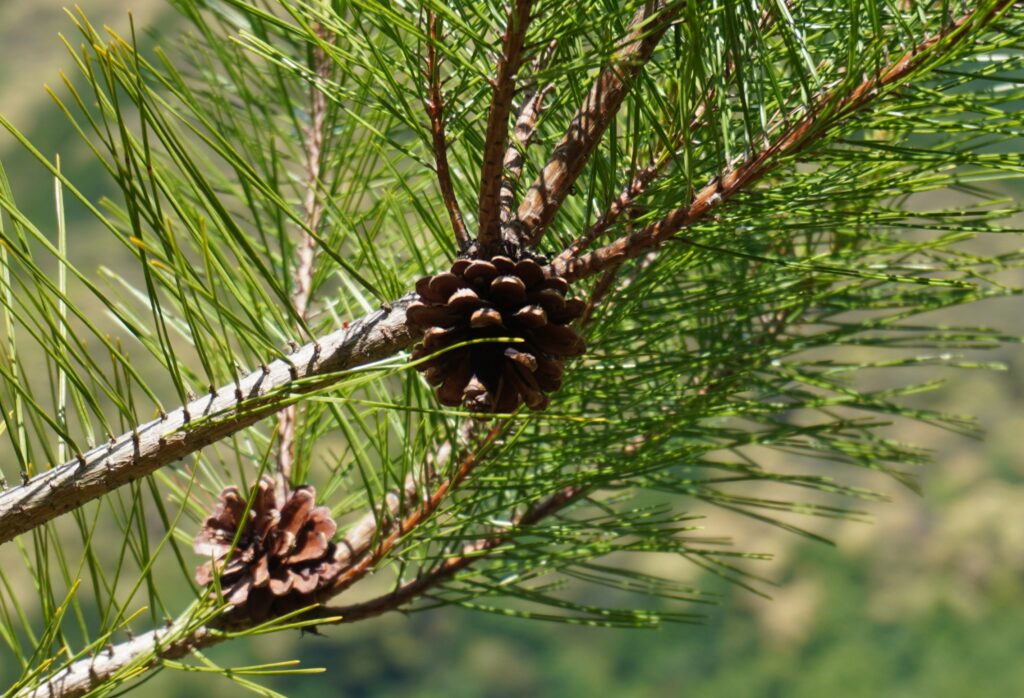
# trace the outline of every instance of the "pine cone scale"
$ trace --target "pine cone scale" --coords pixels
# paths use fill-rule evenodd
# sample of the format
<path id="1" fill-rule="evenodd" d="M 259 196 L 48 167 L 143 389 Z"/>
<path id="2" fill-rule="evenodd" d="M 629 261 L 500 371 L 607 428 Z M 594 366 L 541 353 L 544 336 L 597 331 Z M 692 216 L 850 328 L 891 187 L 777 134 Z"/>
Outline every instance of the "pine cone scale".
<path id="1" fill-rule="evenodd" d="M 221 491 L 217 508 L 205 521 L 195 540 L 194 550 L 209 559 L 196 569 L 195 578 L 200 585 L 208 586 L 218 577 L 226 601 L 241 612 L 258 618 L 274 608 L 282 612 L 313 602 L 309 595 L 318 590 L 340 571 L 332 539 L 338 530 L 328 507 L 315 507 L 315 491 L 310 487 L 301 487 L 286 493 L 278 492 L 272 479 L 264 476 L 256 485 L 251 508 L 245 516 L 245 501 L 234 486 Z M 237 536 L 238 542 L 233 551 L 230 544 Z"/>

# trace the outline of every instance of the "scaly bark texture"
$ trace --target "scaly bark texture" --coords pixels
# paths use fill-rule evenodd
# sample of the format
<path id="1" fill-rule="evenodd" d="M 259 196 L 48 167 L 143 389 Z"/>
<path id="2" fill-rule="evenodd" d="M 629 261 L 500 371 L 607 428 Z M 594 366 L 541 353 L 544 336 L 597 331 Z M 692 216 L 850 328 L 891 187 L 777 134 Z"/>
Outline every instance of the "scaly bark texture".
<path id="1" fill-rule="evenodd" d="M 6 541 L 173 462 L 275 413 L 295 395 L 310 393 L 337 382 L 337 372 L 391 356 L 415 343 L 421 332 L 406 322 L 405 310 L 416 296 L 410 294 L 384 309 L 371 314 L 290 354 L 287 361 L 277 360 L 241 379 L 238 383 L 225 385 L 185 406 L 92 449 L 76 459 L 45 472 L 22 484 L 0 492 L 0 544 Z"/>
<path id="2" fill-rule="evenodd" d="M 623 47 L 613 57 L 612 64 L 602 70 L 570 124 L 566 134 L 554 149 L 549 161 L 523 198 L 518 209 L 514 226 L 524 244 L 536 247 L 544 230 L 559 208 L 620 107 L 627 93 L 650 58 L 678 10 L 666 8 L 666 2 L 651 2 L 633 18 Z"/>
<path id="3" fill-rule="evenodd" d="M 478 240 L 484 257 L 495 251 L 501 240 L 499 212 L 500 208 L 500 191 L 503 175 L 504 158 L 508 143 L 509 119 L 512 112 L 515 87 L 515 78 L 523 59 L 523 48 L 533 2 L 529 0 L 517 0 L 509 15 L 507 27 L 503 37 L 501 54 L 497 64 L 485 138 L 480 184 L 478 220 L 479 227 Z"/>

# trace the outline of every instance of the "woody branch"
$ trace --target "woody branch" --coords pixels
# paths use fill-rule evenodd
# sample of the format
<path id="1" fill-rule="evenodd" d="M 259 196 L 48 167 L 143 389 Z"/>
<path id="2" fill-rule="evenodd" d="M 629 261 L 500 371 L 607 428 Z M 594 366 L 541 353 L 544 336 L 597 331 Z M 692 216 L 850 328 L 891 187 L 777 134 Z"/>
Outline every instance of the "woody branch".
<path id="1" fill-rule="evenodd" d="M 425 105 L 431 124 L 431 133 L 435 164 L 435 171 L 441 196 L 449 216 L 457 246 L 464 250 L 470 242 L 460 207 L 454 191 L 448 158 L 448 147 L 444 124 L 444 114 L 443 97 L 441 86 L 440 58 L 438 54 L 439 36 L 436 13 L 429 12 L 427 18 L 428 39 L 424 72 L 428 88 L 428 94 Z"/>
<path id="2" fill-rule="evenodd" d="M 626 95 L 645 65 L 650 59 L 657 45 L 680 8 L 678 3 L 671 4 L 661 1 L 646 3 L 645 9 L 639 10 L 631 22 L 622 48 L 613 55 L 611 64 L 602 70 L 573 118 L 565 135 L 555 147 L 548 162 L 524 196 L 517 211 L 513 226 L 522 243 L 536 247 L 545 228 L 554 216 L 620 108 Z"/>
<path id="3" fill-rule="evenodd" d="M 501 53 L 497 63 L 485 136 L 480 182 L 478 220 L 479 230 L 477 239 L 484 252 L 495 251 L 501 241 L 500 222 L 500 193 L 503 176 L 503 168 L 509 135 L 509 120 L 512 110 L 516 76 L 523 59 L 523 49 L 533 0 L 516 0 L 510 11 L 506 29 L 503 36 Z"/>
<path id="4" fill-rule="evenodd" d="M 500 221 L 502 225 L 502 238 L 506 237 L 505 230 L 512 221 L 516 187 L 521 176 L 527 150 L 531 143 L 536 130 L 545 97 L 554 86 L 550 84 L 541 87 L 535 84 L 523 95 L 521 107 L 512 131 L 512 140 L 507 149 L 503 160 L 504 170 L 499 197 L 500 209 Z M 536 76 L 544 69 L 558 46 L 553 40 L 536 58 L 531 65 L 531 75 Z"/>

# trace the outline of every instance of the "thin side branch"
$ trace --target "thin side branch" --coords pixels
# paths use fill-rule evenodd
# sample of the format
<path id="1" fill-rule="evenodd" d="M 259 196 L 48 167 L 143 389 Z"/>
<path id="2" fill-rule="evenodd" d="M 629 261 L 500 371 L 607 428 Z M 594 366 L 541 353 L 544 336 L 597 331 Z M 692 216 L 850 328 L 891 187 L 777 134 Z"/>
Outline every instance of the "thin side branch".
<path id="1" fill-rule="evenodd" d="M 302 207 L 305 228 L 301 231 L 298 245 L 292 302 L 298 317 L 305 321 L 308 315 L 308 308 L 312 290 L 314 265 L 316 256 L 316 242 L 310 231 L 319 231 L 323 213 L 323 206 L 318 194 L 320 179 L 327 110 L 326 98 L 323 92 L 314 86 L 309 87 L 309 122 L 304 135 L 304 180 L 305 192 Z M 279 443 L 276 462 L 279 485 L 283 488 L 291 479 L 295 455 L 295 437 L 298 419 L 298 405 L 290 405 L 278 413 L 278 429 Z M 318 44 L 313 50 L 313 68 L 318 78 L 327 79 L 332 64 Z M 321 38 L 326 38 L 325 32 L 318 27 Z"/>
<path id="2" fill-rule="evenodd" d="M 618 112 L 627 93 L 653 54 L 657 45 L 679 10 L 678 2 L 668 9 L 666 0 L 649 3 L 633 17 L 623 47 L 613 56 L 612 63 L 602 70 L 571 122 L 566 134 L 555 148 L 548 163 L 525 195 L 517 211 L 515 226 L 522 242 L 533 247 L 539 242 L 544 230 L 563 202 L 607 128 Z"/>
<path id="3" fill-rule="evenodd" d="M 983 11 L 975 10 L 960 17 L 939 33 L 927 39 L 877 74 L 864 80 L 852 90 L 838 87 L 822 95 L 806 115 L 778 137 L 738 165 L 718 176 L 698 193 L 690 203 L 675 209 L 658 221 L 633 234 L 622 237 L 606 246 L 579 257 L 556 259 L 551 266 L 553 271 L 571 281 L 588 276 L 617 264 L 624 259 L 635 257 L 667 240 L 681 229 L 702 219 L 714 208 L 764 177 L 789 158 L 805 150 L 828 134 L 837 124 L 848 119 L 887 89 L 905 79 L 933 57 L 934 50 L 943 45 L 948 51 L 973 34 L 969 30 L 972 24 L 985 25 L 1012 5 L 1014 0 L 1000 0 Z"/>
<path id="4" fill-rule="evenodd" d="M 555 264 L 561 263 L 575 257 L 588 248 L 596 240 L 610 229 L 618 220 L 621 214 L 633 206 L 635 201 L 646 192 L 647 188 L 661 173 L 670 159 L 666 152 L 648 165 L 635 173 L 631 181 L 588 230 L 571 243 L 555 260 Z"/>
<path id="5" fill-rule="evenodd" d="M 340 623 L 355 622 L 396 610 L 430 590 L 450 579 L 457 573 L 468 568 L 511 539 L 523 530 L 560 511 L 579 498 L 586 491 L 582 486 L 569 486 L 537 503 L 526 512 L 505 532 L 491 537 L 479 539 L 465 546 L 461 554 L 447 559 L 430 572 L 404 583 L 390 593 L 359 603 L 338 607 L 327 607 L 318 612 L 327 617 L 341 617 Z"/>
<path id="6" fill-rule="evenodd" d="M 436 174 L 442 199 L 448 212 L 457 246 L 461 251 L 469 245 L 469 237 L 460 207 L 454 191 L 447 152 L 447 140 L 445 135 L 440 72 L 440 60 L 437 54 L 438 31 L 436 14 L 431 11 L 428 15 L 428 39 L 425 72 L 428 88 L 428 98 L 425 104 L 430 120 Z"/>
<path id="7" fill-rule="evenodd" d="M 413 529 L 433 514 L 444 500 L 448 493 L 459 486 L 482 460 L 482 455 L 503 431 L 509 420 L 504 420 L 492 428 L 485 438 L 469 453 L 463 459 L 453 474 L 438 485 L 431 495 L 401 521 L 397 528 L 381 540 L 375 548 L 342 572 L 325 593 L 325 598 L 331 598 L 361 579 L 368 572 L 396 545 L 402 536 Z"/>
<path id="8" fill-rule="evenodd" d="M 418 471 L 409 472 L 401 489 L 390 492 L 384 497 L 383 507 L 366 512 L 346 533 L 339 544 L 336 559 L 344 566 L 349 566 L 362 557 L 370 548 L 373 542 L 390 533 L 397 522 L 395 517 L 404 511 L 426 502 L 428 498 L 427 487 L 437 477 L 438 473 L 445 471 L 456 452 L 458 444 L 446 440 Z M 460 430 L 460 438 L 465 442 L 471 438 L 476 423 L 472 420 L 466 420 Z"/>
<path id="9" fill-rule="evenodd" d="M 514 5 L 510 10 L 506 29 L 503 37 L 501 54 L 497 63 L 486 132 L 480 182 L 478 219 L 479 225 L 478 242 L 483 250 L 495 250 L 501 241 L 499 202 L 505 152 L 508 144 L 509 119 L 512 111 L 515 86 L 515 78 L 523 59 L 523 48 L 529 23 L 533 0 L 515 0 Z"/>
<path id="10" fill-rule="evenodd" d="M 512 210 L 515 198 L 515 191 L 522 173 L 526 152 L 533 138 L 546 94 L 553 89 L 554 85 L 549 84 L 539 89 L 536 85 L 525 93 L 512 133 L 513 138 L 506 151 L 503 162 L 504 170 L 499 198 L 500 208 L 500 221 L 502 225 L 502 235 L 505 236 L 505 229 L 514 219 Z M 531 65 L 531 74 L 536 75 L 546 67 L 557 47 L 557 41 L 552 41 L 545 50 L 541 51 Z"/>

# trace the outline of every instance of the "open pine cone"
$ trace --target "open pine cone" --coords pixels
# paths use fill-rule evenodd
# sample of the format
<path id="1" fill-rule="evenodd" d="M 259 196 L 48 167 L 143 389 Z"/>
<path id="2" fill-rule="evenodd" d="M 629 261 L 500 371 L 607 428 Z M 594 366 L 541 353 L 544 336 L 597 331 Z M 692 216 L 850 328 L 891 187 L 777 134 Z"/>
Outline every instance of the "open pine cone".
<path id="1" fill-rule="evenodd" d="M 546 394 L 561 388 L 565 358 L 581 355 L 585 350 L 584 340 L 569 324 L 583 313 L 585 305 L 580 299 L 566 298 L 568 283 L 528 257 L 517 262 L 501 255 L 487 260 L 457 259 L 449 271 L 420 279 L 415 286 L 420 299 L 409 306 L 406 316 L 411 323 L 426 328 L 422 344 L 412 353 L 415 360 L 466 340 L 503 337 L 521 337 L 520 342 L 486 342 L 451 350 L 418 365 L 444 406 L 463 405 L 472 411 L 511 412 L 524 402 L 533 410 L 544 410 L 550 402 Z"/>
<path id="2" fill-rule="evenodd" d="M 265 476 L 257 484 L 253 504 L 243 522 L 247 500 L 234 485 L 227 487 L 219 495 L 219 503 L 214 513 L 206 519 L 194 542 L 194 551 L 210 559 L 196 570 L 196 582 L 208 586 L 218 572 L 224 597 L 232 606 L 243 607 L 254 614 L 263 615 L 273 607 L 285 610 L 305 605 L 302 601 L 331 581 L 338 571 L 333 540 L 337 527 L 328 508 L 315 506 L 315 490 L 308 486 L 300 487 L 282 497 L 276 493 L 273 479 Z M 242 530 L 233 554 L 228 557 L 239 526 Z"/>

